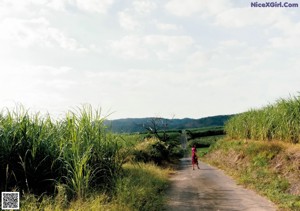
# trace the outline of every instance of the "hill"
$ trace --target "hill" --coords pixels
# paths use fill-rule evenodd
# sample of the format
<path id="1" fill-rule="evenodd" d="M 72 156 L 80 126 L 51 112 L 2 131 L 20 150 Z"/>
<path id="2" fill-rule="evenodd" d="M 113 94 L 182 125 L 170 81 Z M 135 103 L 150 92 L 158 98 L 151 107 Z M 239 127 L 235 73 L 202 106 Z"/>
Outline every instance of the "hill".
<path id="1" fill-rule="evenodd" d="M 144 132 L 146 131 L 145 127 L 151 124 L 153 120 L 159 120 L 159 125 L 161 126 L 163 125 L 165 129 L 170 130 L 179 129 L 177 130 L 192 128 L 196 128 L 220 126 L 224 126 L 225 122 L 235 115 L 219 115 L 197 119 L 186 118 L 182 119 L 170 119 L 150 117 L 144 118 L 130 118 L 111 120 L 106 120 L 105 123 L 108 127 L 110 127 L 113 132 L 120 133 L 125 133 Z"/>

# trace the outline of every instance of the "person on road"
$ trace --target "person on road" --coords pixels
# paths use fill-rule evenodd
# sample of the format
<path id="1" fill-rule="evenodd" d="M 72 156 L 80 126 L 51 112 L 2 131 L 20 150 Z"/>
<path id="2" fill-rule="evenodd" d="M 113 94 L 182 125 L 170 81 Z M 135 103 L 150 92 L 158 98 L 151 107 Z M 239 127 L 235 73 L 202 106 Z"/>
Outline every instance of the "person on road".
<path id="1" fill-rule="evenodd" d="M 192 150 L 192 164 L 193 170 L 195 170 L 194 166 L 196 165 L 198 168 L 199 170 L 200 168 L 198 162 L 197 149 L 195 145 L 193 145 Z"/>

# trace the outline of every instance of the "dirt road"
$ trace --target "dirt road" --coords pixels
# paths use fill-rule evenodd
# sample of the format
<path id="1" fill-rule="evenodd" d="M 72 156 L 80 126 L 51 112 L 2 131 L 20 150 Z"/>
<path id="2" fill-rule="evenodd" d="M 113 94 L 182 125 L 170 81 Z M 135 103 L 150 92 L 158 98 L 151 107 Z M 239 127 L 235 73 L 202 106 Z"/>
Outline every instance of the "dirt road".
<path id="1" fill-rule="evenodd" d="M 172 182 L 171 186 L 167 192 L 168 200 L 167 206 L 165 210 L 169 211 L 193 211 L 195 210 L 204 211 L 208 210 L 213 211 L 276 211 L 276 206 L 266 199 L 258 195 L 254 191 L 247 190 L 238 185 L 229 177 L 225 175 L 222 171 L 201 162 L 199 163 L 200 169 L 192 170 L 190 158 L 185 158 L 181 160 L 180 166 L 176 174 L 172 176 L 171 180 Z"/>

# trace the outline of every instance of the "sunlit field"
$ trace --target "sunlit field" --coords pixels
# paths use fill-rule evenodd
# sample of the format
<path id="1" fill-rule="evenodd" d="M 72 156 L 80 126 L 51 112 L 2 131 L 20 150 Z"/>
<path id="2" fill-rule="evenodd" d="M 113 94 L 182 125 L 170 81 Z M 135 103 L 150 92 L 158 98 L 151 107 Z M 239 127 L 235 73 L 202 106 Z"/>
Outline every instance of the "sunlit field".
<path id="1" fill-rule="evenodd" d="M 203 159 L 207 162 L 217 166 L 236 178 L 237 181 L 247 187 L 255 190 L 268 198 L 277 204 L 280 210 L 300 210 L 299 198 L 300 190 L 300 148 L 299 144 L 300 140 L 300 97 L 291 97 L 287 99 L 280 99 L 275 103 L 259 109 L 253 109 L 235 116 L 229 120 L 225 126 L 226 135 L 224 139 L 219 141 L 210 148 L 208 153 Z"/>
<path id="2" fill-rule="evenodd" d="M 287 99 L 280 99 L 274 104 L 269 105 L 260 109 L 253 109 L 251 110 L 236 116 L 230 119 L 226 125 L 225 130 L 228 136 L 232 138 L 241 138 L 259 140 L 280 140 L 285 142 L 294 143 L 300 143 L 300 96 L 297 97 L 291 97 Z"/>
<path id="3" fill-rule="evenodd" d="M 0 115 L 0 174 L 1 180 L 0 191 L 20 191 L 21 201 L 20 206 L 21 210 L 116 210 L 120 209 L 129 210 L 155 210 L 163 205 L 163 192 L 167 185 L 169 169 L 164 170 L 156 165 L 162 163 L 163 158 L 168 160 L 170 154 L 164 154 L 170 146 L 153 137 L 146 138 L 139 135 L 120 134 L 113 134 L 104 124 L 105 119 L 101 115 L 101 110 L 94 110 L 89 106 L 85 106 L 76 110 L 67 112 L 64 118 L 55 121 L 48 115 L 42 116 L 38 113 L 33 114 L 21 106 L 12 111 L 4 109 Z"/>

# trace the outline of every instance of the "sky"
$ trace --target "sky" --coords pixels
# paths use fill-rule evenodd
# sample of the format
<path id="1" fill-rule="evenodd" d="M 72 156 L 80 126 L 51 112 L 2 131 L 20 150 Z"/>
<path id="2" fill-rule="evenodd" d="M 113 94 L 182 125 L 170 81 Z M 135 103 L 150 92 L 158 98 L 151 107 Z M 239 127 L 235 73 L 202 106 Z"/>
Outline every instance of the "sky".
<path id="1" fill-rule="evenodd" d="M 68 0 L 0 0 L 0 109 L 13 108 L 20 104 L 34 112 L 48 113 L 53 116 L 60 116 L 71 110 L 87 104 L 96 109 L 101 108 L 102 113 L 110 119 L 149 117 L 180 118 L 200 118 L 209 116 L 239 113 L 271 104 L 280 98 L 298 95 L 300 88 L 300 0 L 294 0 L 286 3 L 299 5 L 294 7 L 278 7 L 272 2 L 274 7 L 251 7 L 251 3 L 264 3 L 266 1 L 234 0 Z M 283 5 L 286 1 L 275 1 Z"/>

